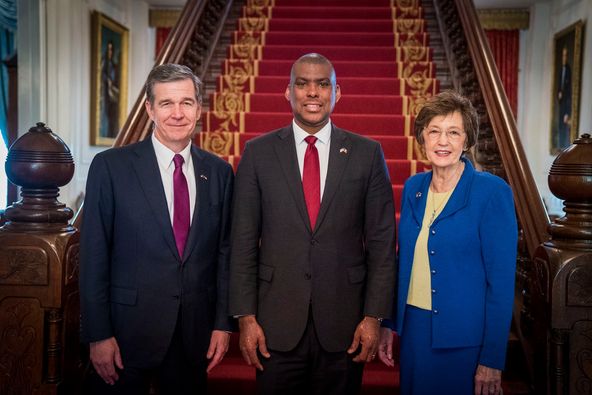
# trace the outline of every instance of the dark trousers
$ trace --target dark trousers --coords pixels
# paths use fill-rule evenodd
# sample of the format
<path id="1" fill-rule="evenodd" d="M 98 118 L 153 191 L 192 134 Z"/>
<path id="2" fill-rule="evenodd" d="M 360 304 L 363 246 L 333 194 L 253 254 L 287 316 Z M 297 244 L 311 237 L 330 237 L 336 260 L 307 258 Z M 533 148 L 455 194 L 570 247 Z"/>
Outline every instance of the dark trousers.
<path id="1" fill-rule="evenodd" d="M 311 312 L 309 312 L 309 317 L 306 329 L 302 338 L 294 350 L 284 352 L 269 350 L 271 356 L 268 360 L 259 354 L 264 370 L 257 372 L 257 393 L 261 395 L 270 395 L 274 394 L 289 395 L 315 394 L 322 395 L 354 395 L 360 392 L 364 364 L 352 362 L 352 357 L 346 351 L 340 352 L 328 352 L 322 349 L 317 337 Z"/>
<path id="2" fill-rule="evenodd" d="M 96 395 L 148 395 L 151 387 L 156 388 L 159 395 L 198 395 L 206 393 L 207 376 L 206 371 L 206 356 L 199 356 L 186 355 L 183 344 L 181 314 L 179 314 L 175 330 L 168 350 L 160 366 L 153 369 L 142 369 L 124 364 L 124 370 L 117 369 L 119 378 L 114 385 L 107 385 L 98 374 L 92 369 L 88 376 L 85 393 Z M 196 361 L 197 357 L 201 360 Z"/>

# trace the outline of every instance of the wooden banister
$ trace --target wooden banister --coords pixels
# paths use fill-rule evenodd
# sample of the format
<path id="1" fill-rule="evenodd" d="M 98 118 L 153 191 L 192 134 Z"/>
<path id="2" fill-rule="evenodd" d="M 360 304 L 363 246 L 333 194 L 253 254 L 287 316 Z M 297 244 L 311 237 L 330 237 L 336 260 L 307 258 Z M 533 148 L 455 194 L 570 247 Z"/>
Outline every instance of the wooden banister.
<path id="1" fill-rule="evenodd" d="M 535 249 L 543 242 L 548 239 L 547 227 L 549 223 L 549 218 L 537 188 L 518 134 L 517 127 L 485 34 L 480 24 L 476 10 L 471 0 L 455 0 L 460 19 L 467 41 L 470 54 L 473 62 L 480 88 L 508 180 L 514 192 L 516 203 L 517 213 L 524 231 L 524 237 L 530 257 L 534 254 Z"/>

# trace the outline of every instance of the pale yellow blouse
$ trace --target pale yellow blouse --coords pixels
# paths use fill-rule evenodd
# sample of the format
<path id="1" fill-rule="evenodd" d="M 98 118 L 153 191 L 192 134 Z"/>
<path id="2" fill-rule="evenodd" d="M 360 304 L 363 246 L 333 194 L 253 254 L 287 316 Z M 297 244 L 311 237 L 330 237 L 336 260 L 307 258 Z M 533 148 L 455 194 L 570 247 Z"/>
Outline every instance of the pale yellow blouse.
<path id="1" fill-rule="evenodd" d="M 426 310 L 431 310 L 432 305 L 431 294 L 431 286 L 430 267 L 427 243 L 428 243 L 429 230 L 432 223 L 440 214 L 444 208 L 454 189 L 450 191 L 442 193 L 435 193 L 428 189 L 426 205 L 421 229 L 416 242 L 410 282 L 407 300 L 407 304 Z"/>

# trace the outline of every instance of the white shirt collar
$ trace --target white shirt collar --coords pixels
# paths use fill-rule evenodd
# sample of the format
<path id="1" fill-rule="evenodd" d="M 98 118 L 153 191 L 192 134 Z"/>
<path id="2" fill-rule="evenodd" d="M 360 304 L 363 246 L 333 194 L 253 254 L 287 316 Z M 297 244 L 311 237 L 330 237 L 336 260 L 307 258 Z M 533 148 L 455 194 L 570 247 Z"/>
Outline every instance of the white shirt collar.
<path id="1" fill-rule="evenodd" d="M 153 133 L 151 137 L 156 156 L 159 163 L 164 169 L 168 169 L 171 165 L 173 163 L 173 159 L 175 155 L 175 152 L 171 150 L 163 144 L 157 139 Z M 184 158 L 184 165 L 189 163 L 191 147 L 191 140 L 184 149 L 178 153 Z"/>
<path id="2" fill-rule="evenodd" d="M 320 130 L 313 135 L 322 143 L 327 144 L 330 140 L 332 125 L 330 118 L 328 123 Z M 292 124 L 294 132 L 295 140 L 296 144 L 302 143 L 306 137 L 310 135 L 309 133 L 304 130 L 293 120 Z"/>

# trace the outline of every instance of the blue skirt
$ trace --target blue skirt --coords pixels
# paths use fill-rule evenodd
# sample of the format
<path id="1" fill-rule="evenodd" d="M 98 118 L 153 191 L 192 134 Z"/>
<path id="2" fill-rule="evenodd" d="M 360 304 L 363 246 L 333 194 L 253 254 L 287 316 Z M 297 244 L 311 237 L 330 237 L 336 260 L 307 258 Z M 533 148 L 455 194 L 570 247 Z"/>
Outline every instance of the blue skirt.
<path id="1" fill-rule="evenodd" d="M 480 347 L 447 348 L 432 348 L 432 312 L 407 305 L 405 315 L 401 339 L 400 372 L 400 395 L 432 395 L 436 394 L 449 395 L 474 395 L 474 377 L 478 363 Z"/>

